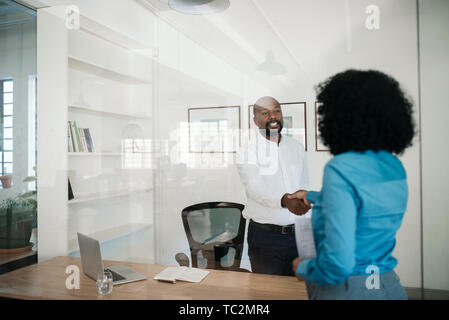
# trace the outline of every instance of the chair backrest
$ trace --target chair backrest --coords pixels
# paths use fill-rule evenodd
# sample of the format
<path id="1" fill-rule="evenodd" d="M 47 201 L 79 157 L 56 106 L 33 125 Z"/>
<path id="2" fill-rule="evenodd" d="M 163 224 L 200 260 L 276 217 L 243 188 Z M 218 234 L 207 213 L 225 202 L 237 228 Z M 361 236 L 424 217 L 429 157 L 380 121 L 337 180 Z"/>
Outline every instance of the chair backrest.
<path id="1" fill-rule="evenodd" d="M 245 232 L 246 221 L 241 214 L 245 206 L 237 203 L 223 202 L 211 202 L 207 203 L 196 204 L 183 209 L 182 214 L 182 218 L 184 227 L 189 244 L 191 253 L 193 267 L 230 270 L 239 270 L 243 247 Z"/>

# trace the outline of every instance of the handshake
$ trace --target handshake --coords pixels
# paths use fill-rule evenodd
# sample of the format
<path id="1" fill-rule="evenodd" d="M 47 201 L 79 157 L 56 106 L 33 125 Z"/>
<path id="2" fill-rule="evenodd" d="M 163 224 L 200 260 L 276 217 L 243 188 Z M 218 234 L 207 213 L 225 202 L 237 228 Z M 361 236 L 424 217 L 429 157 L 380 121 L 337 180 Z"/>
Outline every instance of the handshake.
<path id="1" fill-rule="evenodd" d="M 281 202 L 281 207 L 286 208 L 291 212 L 296 215 L 303 215 L 308 212 L 311 208 L 311 206 L 309 203 L 306 199 L 307 191 L 301 190 L 298 191 L 292 194 L 286 194 L 282 197 Z"/>

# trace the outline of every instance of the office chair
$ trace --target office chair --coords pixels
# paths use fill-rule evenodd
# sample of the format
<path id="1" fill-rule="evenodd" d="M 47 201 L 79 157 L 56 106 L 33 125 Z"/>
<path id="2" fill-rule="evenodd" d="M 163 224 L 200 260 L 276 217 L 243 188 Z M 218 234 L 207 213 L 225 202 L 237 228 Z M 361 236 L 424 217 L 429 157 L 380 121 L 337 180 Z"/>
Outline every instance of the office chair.
<path id="1" fill-rule="evenodd" d="M 183 253 L 180 253 L 176 254 L 175 258 L 179 265 L 182 266 L 189 267 L 190 263 L 189 259 L 187 255 Z"/>
<path id="2" fill-rule="evenodd" d="M 241 214 L 245 206 L 237 203 L 221 202 L 211 202 L 192 205 L 182 210 L 182 220 L 191 251 L 192 267 L 201 268 L 249 272 L 248 270 L 239 268 L 243 249 L 246 221 Z M 186 256 L 181 253 L 177 253 L 176 258 L 180 265 L 186 265 Z"/>

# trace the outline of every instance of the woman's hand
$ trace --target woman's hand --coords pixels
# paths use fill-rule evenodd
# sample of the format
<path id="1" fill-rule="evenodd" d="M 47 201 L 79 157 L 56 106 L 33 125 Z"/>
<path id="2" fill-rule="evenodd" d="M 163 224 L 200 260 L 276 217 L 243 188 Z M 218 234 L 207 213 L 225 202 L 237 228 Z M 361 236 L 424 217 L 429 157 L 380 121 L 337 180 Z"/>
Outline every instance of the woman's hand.
<path id="1" fill-rule="evenodd" d="M 298 266 L 302 261 L 304 259 L 302 259 L 298 257 L 299 258 L 297 258 L 292 262 L 293 270 L 294 274 L 295 274 L 299 281 L 304 281 L 300 276 L 296 274 L 296 269 L 297 271 Z"/>
<path id="2" fill-rule="evenodd" d="M 300 190 L 296 192 L 287 196 L 288 199 L 298 199 L 303 201 L 306 205 L 310 207 L 310 203 L 308 202 L 306 198 L 308 191 L 302 190 Z"/>

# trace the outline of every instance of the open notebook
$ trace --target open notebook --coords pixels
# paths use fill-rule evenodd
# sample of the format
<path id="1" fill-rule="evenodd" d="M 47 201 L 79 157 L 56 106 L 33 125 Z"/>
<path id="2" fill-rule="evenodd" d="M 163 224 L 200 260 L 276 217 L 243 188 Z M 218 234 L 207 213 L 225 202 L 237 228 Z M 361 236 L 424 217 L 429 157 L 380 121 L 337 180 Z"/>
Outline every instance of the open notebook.
<path id="1" fill-rule="evenodd" d="M 202 281 L 209 273 L 209 271 L 207 271 L 195 268 L 183 267 L 168 267 L 153 278 L 156 280 L 165 281 L 174 283 L 178 280 L 181 281 L 194 282 L 198 283 Z"/>

